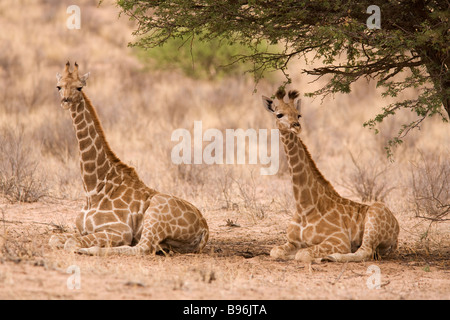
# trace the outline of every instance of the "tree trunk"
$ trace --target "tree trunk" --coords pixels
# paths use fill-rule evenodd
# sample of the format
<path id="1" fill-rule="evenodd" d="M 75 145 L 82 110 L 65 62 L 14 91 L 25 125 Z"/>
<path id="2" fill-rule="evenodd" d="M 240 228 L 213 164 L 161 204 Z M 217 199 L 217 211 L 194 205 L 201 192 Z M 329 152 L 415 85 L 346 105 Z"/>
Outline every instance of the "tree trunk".
<path id="1" fill-rule="evenodd" d="M 427 70 L 433 82 L 434 86 L 441 98 L 442 103 L 447 113 L 447 114 L 450 121 L 450 72 L 448 68 L 450 64 L 450 58 L 445 54 L 433 48 L 430 47 L 426 48 L 421 48 L 421 50 L 418 50 L 422 60 L 425 64 Z"/>

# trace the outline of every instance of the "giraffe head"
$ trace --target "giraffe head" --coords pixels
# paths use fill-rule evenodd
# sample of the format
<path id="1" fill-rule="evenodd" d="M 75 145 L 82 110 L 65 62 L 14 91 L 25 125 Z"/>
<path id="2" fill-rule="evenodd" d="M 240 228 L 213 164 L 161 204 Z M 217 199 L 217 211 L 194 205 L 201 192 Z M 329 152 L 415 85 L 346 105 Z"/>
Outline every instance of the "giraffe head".
<path id="1" fill-rule="evenodd" d="M 299 95 L 299 91 L 293 90 L 289 91 L 288 96 L 288 102 L 283 101 L 286 94 L 284 88 L 280 87 L 277 91 L 275 95 L 279 103 L 275 104 L 273 100 L 265 96 L 262 96 L 263 104 L 267 111 L 273 114 L 276 118 L 278 126 L 281 130 L 286 130 L 299 134 L 301 131 L 301 126 L 299 121 L 301 117 L 300 109 L 301 101 L 300 99 L 297 99 Z"/>
<path id="2" fill-rule="evenodd" d="M 57 82 L 57 88 L 60 94 L 61 98 L 61 107 L 65 109 L 69 109 L 73 105 L 77 105 L 83 98 L 81 91 L 84 86 L 86 85 L 86 81 L 89 76 L 89 72 L 80 77 L 78 74 L 78 64 L 75 62 L 74 68 L 72 72 L 70 72 L 70 65 L 69 61 L 65 64 L 65 68 L 62 75 L 59 73 L 56 74 Z"/>

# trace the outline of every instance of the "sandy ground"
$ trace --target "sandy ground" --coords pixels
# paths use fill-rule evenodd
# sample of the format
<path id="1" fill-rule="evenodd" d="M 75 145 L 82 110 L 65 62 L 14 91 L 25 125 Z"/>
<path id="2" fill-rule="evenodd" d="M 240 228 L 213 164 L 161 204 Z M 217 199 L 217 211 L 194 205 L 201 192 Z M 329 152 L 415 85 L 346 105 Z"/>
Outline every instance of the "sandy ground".
<path id="1" fill-rule="evenodd" d="M 32 204 L 2 204 L 0 229 L 2 254 L 0 258 L 0 299 L 450 299 L 450 251 L 448 246 L 442 245 L 434 251 L 419 249 L 410 242 L 410 234 L 402 228 L 398 255 L 385 260 L 346 264 L 330 263 L 308 265 L 292 261 L 273 260 L 268 254 L 272 246 L 284 242 L 285 228 L 289 220 L 287 215 L 266 218 L 256 223 L 243 221 L 233 227 L 227 226 L 225 210 L 205 213 L 210 225 L 210 240 L 203 254 L 131 257 L 114 256 L 108 257 L 93 257 L 51 250 L 47 243 L 51 235 L 62 230 L 70 231 L 82 201 L 51 200 Z"/>

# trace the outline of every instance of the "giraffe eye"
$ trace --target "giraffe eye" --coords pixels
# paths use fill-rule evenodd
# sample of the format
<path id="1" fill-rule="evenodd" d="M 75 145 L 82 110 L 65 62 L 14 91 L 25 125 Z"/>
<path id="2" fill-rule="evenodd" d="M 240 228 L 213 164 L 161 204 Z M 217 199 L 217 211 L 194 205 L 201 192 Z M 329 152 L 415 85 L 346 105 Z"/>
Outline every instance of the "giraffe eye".
<path id="1" fill-rule="evenodd" d="M 303 116 L 300 115 L 298 115 L 298 119 L 299 119 Z"/>
<path id="2" fill-rule="evenodd" d="M 77 90 L 80 91 L 82 90 L 82 87 L 77 87 Z"/>
<path id="3" fill-rule="evenodd" d="M 59 90 L 61 90 L 61 86 L 59 86 L 55 87 Z"/>
<path id="4" fill-rule="evenodd" d="M 285 115 L 281 113 L 279 114 L 277 114 L 276 116 L 277 118 L 281 118 Z"/>

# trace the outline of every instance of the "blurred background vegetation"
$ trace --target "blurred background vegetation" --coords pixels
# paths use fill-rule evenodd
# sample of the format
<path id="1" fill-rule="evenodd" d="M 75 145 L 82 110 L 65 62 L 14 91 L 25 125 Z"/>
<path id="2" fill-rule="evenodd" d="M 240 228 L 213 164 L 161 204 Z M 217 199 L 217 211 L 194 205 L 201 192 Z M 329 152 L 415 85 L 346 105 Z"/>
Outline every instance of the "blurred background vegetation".
<path id="1" fill-rule="evenodd" d="M 233 63 L 239 56 L 251 54 L 253 51 L 247 47 L 236 43 L 229 43 L 223 40 L 213 39 L 207 42 L 201 41 L 199 37 L 182 37 L 180 38 L 172 38 L 163 45 L 150 49 L 145 49 L 138 47 L 134 47 L 136 53 L 139 58 L 146 66 L 146 70 L 153 70 L 180 71 L 186 76 L 195 79 L 200 79 L 213 81 L 222 79 L 225 77 L 240 77 L 253 69 L 251 62 L 247 62 Z M 256 50 L 266 51 L 271 49 L 275 50 L 275 46 L 270 46 L 266 43 L 261 43 Z M 263 77 L 271 76 L 269 72 L 266 72 Z"/>

